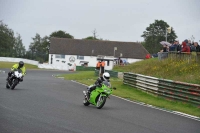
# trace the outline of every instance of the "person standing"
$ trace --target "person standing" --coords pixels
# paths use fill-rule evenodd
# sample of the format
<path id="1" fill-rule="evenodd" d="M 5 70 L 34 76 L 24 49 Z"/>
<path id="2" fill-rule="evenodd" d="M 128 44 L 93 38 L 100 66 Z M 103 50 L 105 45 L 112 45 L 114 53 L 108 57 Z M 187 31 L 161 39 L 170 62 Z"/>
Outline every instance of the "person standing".
<path id="1" fill-rule="evenodd" d="M 177 52 L 180 51 L 181 51 L 182 46 L 177 39 Z"/>
<path id="2" fill-rule="evenodd" d="M 190 52 L 190 47 L 185 43 L 187 42 L 182 42 L 182 47 L 183 45 L 181 52 Z"/>
<path id="3" fill-rule="evenodd" d="M 96 69 L 99 70 L 100 70 L 101 62 L 102 61 L 98 61 L 96 65 Z"/>
<path id="4" fill-rule="evenodd" d="M 199 47 L 198 42 L 194 42 L 194 46 L 196 47 L 196 52 L 200 52 L 200 45 Z"/>
<path id="5" fill-rule="evenodd" d="M 100 76 L 102 76 L 105 71 L 105 61 L 101 60 L 101 66 L 100 71 L 101 69 Z"/>

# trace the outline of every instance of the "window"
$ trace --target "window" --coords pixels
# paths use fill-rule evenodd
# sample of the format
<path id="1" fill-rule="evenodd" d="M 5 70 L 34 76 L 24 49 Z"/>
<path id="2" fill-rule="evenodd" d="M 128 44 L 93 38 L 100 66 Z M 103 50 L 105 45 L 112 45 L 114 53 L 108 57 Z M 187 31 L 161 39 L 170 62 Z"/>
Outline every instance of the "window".
<path id="1" fill-rule="evenodd" d="M 110 62 L 111 61 L 107 61 L 107 66 L 109 66 Z"/>
<path id="2" fill-rule="evenodd" d="M 77 59 L 82 60 L 84 60 L 84 56 L 77 55 Z"/>
<path id="3" fill-rule="evenodd" d="M 55 58 L 60 58 L 65 59 L 65 55 L 55 55 Z"/>

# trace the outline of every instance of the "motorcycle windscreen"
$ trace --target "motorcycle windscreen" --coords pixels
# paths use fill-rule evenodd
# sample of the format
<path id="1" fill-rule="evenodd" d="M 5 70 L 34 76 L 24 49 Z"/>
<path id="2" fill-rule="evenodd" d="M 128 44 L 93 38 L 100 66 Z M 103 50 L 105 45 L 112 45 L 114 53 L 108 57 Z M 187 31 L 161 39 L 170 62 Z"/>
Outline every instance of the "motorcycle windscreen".
<path id="1" fill-rule="evenodd" d="M 103 81 L 104 86 L 105 85 L 109 88 L 111 88 L 111 83 L 107 81 Z"/>

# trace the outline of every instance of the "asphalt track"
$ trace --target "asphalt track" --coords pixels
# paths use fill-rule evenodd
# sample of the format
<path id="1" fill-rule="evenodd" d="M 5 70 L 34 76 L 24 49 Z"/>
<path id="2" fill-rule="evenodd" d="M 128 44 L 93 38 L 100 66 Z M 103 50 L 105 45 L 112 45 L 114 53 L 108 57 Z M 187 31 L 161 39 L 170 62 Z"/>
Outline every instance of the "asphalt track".
<path id="1" fill-rule="evenodd" d="M 65 71 L 35 70 L 28 70 L 23 82 L 18 85 L 15 90 L 6 89 L 5 84 L 8 70 L 5 69 L 6 73 L 0 73 L 0 133 L 200 133 L 200 122 L 196 120 L 191 119 L 174 114 L 143 106 L 136 104 L 111 96 L 111 99 L 107 99 L 105 106 L 101 109 L 97 109 L 93 106 L 86 107 L 82 104 L 83 96 L 82 92 L 86 87 L 71 81 L 56 78 L 51 76 L 53 75 L 70 73 Z"/>

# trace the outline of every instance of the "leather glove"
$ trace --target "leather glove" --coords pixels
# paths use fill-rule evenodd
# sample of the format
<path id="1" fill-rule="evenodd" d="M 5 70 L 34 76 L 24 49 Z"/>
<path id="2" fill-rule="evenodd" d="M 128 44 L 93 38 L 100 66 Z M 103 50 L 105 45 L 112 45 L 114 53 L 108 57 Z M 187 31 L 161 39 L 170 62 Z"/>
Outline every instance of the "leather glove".
<path id="1" fill-rule="evenodd" d="M 23 75 L 20 79 L 21 83 L 23 80 Z"/>
<path id="2" fill-rule="evenodd" d="M 97 80 L 100 85 L 102 82 L 102 81 L 103 80 L 99 79 Z"/>

